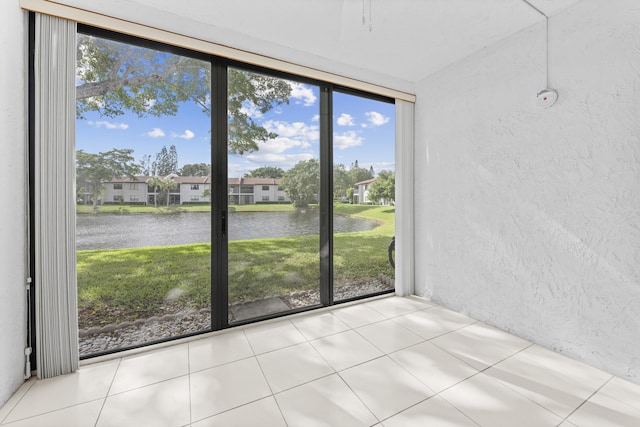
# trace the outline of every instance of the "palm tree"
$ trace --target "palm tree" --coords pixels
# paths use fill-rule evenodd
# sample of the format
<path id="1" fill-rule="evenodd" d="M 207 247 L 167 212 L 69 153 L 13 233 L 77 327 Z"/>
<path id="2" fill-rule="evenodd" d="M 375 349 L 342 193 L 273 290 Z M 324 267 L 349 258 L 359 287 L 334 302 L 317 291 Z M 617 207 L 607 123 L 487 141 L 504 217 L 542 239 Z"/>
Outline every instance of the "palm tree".
<path id="1" fill-rule="evenodd" d="M 178 186 L 177 182 L 175 182 L 170 176 L 164 177 L 156 176 L 152 176 L 147 179 L 147 185 L 155 188 L 154 204 L 157 209 L 157 191 L 166 192 L 166 204 L 168 207 L 170 198 L 169 195 L 170 191 Z"/>

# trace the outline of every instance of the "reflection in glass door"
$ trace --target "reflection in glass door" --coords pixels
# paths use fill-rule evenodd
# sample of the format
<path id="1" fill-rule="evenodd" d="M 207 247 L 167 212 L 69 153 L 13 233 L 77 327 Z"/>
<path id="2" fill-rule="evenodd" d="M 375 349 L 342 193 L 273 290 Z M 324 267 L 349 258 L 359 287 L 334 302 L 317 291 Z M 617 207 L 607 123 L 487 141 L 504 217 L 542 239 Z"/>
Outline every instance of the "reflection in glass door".
<path id="1" fill-rule="evenodd" d="M 228 279 L 229 323 L 233 324 L 319 304 L 320 267 L 319 254 L 319 222 L 320 214 L 318 206 L 320 190 L 319 131 L 319 91 L 318 87 L 231 67 L 228 71 L 228 171 L 227 199 L 228 206 Z"/>
<path id="2" fill-rule="evenodd" d="M 91 35 L 79 34 L 76 75 L 77 147 L 77 269 L 80 352 L 83 357 L 211 329 L 211 223 L 210 219 L 211 181 L 211 66 L 211 62 Z"/>
<path id="3" fill-rule="evenodd" d="M 333 98 L 333 240 L 333 293 L 335 302 L 392 290 L 394 286 L 393 252 L 390 253 L 395 226 L 395 107 L 392 103 L 334 91 Z M 338 226 L 345 220 L 357 221 L 361 224 L 365 221 L 373 222 L 374 226 L 356 230 L 346 230 Z"/>

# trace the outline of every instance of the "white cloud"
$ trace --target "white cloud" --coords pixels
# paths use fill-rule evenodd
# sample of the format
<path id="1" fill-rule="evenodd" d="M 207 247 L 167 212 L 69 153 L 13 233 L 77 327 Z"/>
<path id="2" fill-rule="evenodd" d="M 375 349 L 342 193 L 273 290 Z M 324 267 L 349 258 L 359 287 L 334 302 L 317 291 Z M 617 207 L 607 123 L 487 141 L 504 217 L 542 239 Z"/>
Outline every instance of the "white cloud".
<path id="1" fill-rule="evenodd" d="M 311 120 L 313 121 L 311 122 L 319 122 L 320 116 L 317 114 L 313 116 Z"/>
<path id="2" fill-rule="evenodd" d="M 309 141 L 310 140 L 319 140 L 319 126 L 315 125 L 310 126 L 302 122 L 294 122 L 292 123 L 280 121 L 273 121 L 271 120 L 264 123 L 262 126 L 270 132 L 274 132 L 280 137 L 292 138 L 292 139 Z"/>
<path id="3" fill-rule="evenodd" d="M 88 124 L 97 128 L 104 127 L 107 129 L 112 129 L 125 130 L 129 127 L 128 124 L 111 122 L 105 121 L 88 121 Z"/>
<path id="4" fill-rule="evenodd" d="M 337 124 L 340 126 L 354 126 L 355 124 L 352 116 L 348 114 L 344 113 L 343 112 L 337 120 Z"/>
<path id="5" fill-rule="evenodd" d="M 291 97 L 295 99 L 299 100 L 306 106 L 313 106 L 317 98 L 310 87 L 300 83 L 291 83 L 292 92 L 291 93 Z"/>
<path id="6" fill-rule="evenodd" d="M 289 138 L 283 137 L 278 137 L 278 138 L 266 141 L 260 145 L 260 150 L 269 153 L 281 153 L 293 148 L 301 148 L 305 149 L 311 147 L 311 145 L 308 141 L 302 140 L 297 140 Z"/>
<path id="7" fill-rule="evenodd" d="M 152 131 L 148 132 L 147 131 L 147 136 L 154 137 L 152 138 L 164 137 L 165 135 L 164 131 L 162 129 L 158 128 L 154 128 Z"/>
<path id="8" fill-rule="evenodd" d="M 177 136 L 180 138 L 188 140 L 192 139 L 195 135 L 193 132 L 187 129 L 188 130 L 185 130 L 183 134 Z"/>
<path id="9" fill-rule="evenodd" d="M 294 166 L 301 161 L 306 161 L 315 157 L 317 157 L 310 153 L 288 154 L 264 153 L 260 151 L 245 156 L 247 159 L 256 164 L 263 165 L 268 164 L 268 165 L 281 167 L 287 169 Z"/>
<path id="10" fill-rule="evenodd" d="M 366 116 L 369 123 L 373 126 L 379 126 L 385 124 L 391 119 L 377 112 L 365 112 Z"/>
<path id="11" fill-rule="evenodd" d="M 240 109 L 240 113 L 244 114 L 253 119 L 262 117 L 264 115 L 263 114 L 254 103 L 249 101 L 245 101 Z"/>
<path id="12" fill-rule="evenodd" d="M 344 149 L 361 145 L 363 141 L 363 138 L 359 136 L 353 131 L 349 131 L 339 135 L 334 135 L 334 147 L 340 150 L 344 150 Z"/>
<path id="13" fill-rule="evenodd" d="M 157 102 L 157 100 L 153 99 L 145 101 L 144 106 L 144 107 L 147 111 L 151 109 Z"/>

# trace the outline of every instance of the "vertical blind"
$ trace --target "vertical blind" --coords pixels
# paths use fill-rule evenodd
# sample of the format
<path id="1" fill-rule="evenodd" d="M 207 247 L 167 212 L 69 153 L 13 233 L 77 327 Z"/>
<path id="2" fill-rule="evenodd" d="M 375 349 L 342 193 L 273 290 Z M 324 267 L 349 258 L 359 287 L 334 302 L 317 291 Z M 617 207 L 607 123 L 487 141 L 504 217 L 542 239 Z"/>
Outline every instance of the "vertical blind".
<path id="1" fill-rule="evenodd" d="M 413 103 L 402 100 L 396 98 L 396 170 L 400 172 L 396 174 L 396 232 L 396 265 L 395 269 L 396 275 L 395 289 L 397 295 L 402 296 L 413 295 L 415 290 L 414 261 L 414 141 L 414 115 L 415 107 Z"/>
<path id="2" fill-rule="evenodd" d="M 34 138 L 35 181 L 34 186 L 35 243 L 36 343 L 37 378 L 47 378 L 76 371 L 79 363 L 78 344 L 77 296 L 75 241 L 75 76 L 76 22 L 37 13 L 35 27 L 34 85 L 35 89 Z"/>

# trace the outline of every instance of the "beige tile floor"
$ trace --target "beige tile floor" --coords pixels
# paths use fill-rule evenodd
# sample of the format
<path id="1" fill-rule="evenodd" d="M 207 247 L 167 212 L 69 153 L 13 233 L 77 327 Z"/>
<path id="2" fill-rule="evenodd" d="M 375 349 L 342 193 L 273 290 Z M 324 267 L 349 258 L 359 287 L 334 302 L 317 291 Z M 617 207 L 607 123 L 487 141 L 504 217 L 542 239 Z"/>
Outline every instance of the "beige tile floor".
<path id="1" fill-rule="evenodd" d="M 221 426 L 365 426 L 388 427 L 432 426 L 519 426 L 598 426 L 640 426 L 640 387 L 418 298 L 387 297 L 299 316 L 295 316 L 91 364 L 84 364 L 76 374 L 41 381 L 29 380 L 0 411 L 0 426 L 31 427 Z"/>

